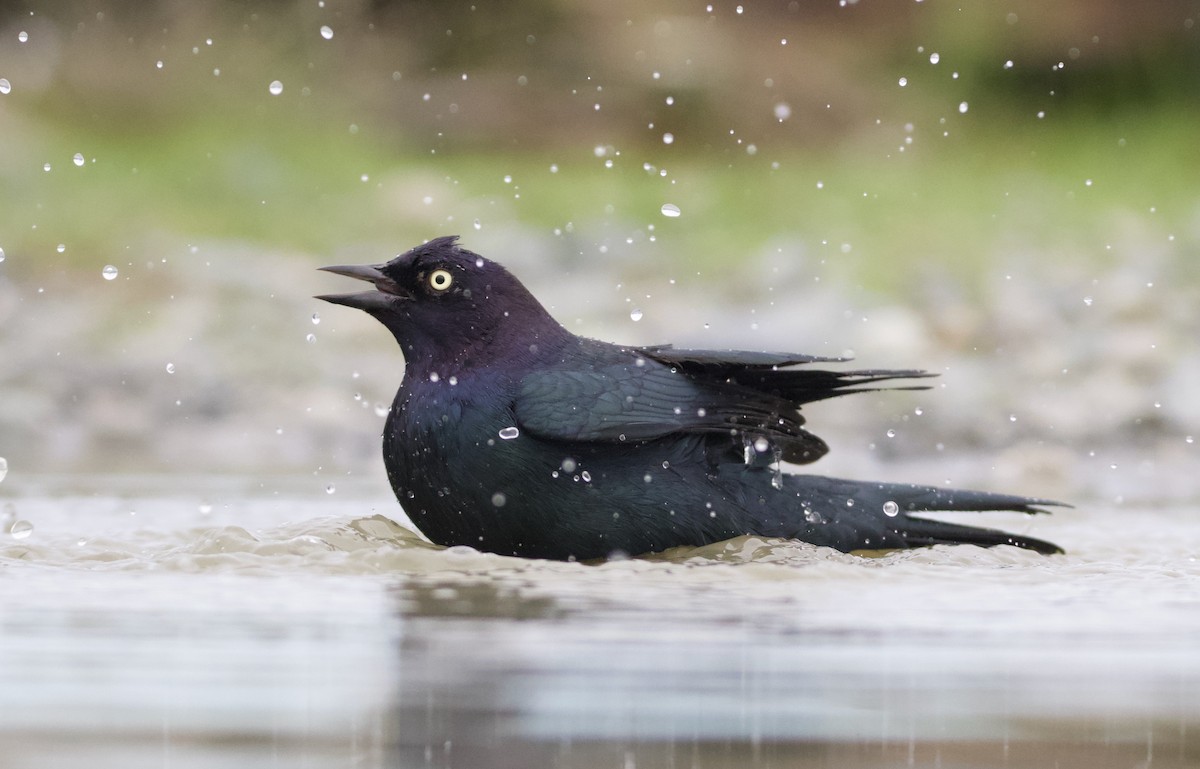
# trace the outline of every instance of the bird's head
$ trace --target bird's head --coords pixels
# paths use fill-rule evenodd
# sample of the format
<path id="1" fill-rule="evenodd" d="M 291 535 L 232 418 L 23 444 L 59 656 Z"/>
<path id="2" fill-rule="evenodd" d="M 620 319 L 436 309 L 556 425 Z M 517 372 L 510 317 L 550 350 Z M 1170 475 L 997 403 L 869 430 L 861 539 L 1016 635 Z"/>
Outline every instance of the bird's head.
<path id="1" fill-rule="evenodd" d="M 500 265 L 457 245 L 457 236 L 439 237 L 408 251 L 381 265 L 328 266 L 319 269 L 373 283 L 374 290 L 345 294 L 321 295 L 318 299 L 363 310 L 377 319 L 392 332 L 410 364 L 424 359 L 435 364 L 484 356 L 488 352 L 523 356 L 520 348 L 567 333 L 516 278 Z"/>

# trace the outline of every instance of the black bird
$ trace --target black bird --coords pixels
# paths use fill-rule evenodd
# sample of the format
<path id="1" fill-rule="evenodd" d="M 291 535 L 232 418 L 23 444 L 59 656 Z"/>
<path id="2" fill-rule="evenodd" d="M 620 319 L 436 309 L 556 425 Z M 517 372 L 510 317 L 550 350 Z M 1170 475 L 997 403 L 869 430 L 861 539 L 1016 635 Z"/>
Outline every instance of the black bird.
<path id="1" fill-rule="evenodd" d="M 441 237 L 378 265 L 323 267 L 327 271 L 373 283 L 374 290 L 317 297 L 368 312 L 391 331 L 403 351 L 406 372 L 384 427 L 383 452 L 389 481 L 408 516 L 433 542 L 525 557 L 581 560 L 702 545 L 746 534 L 795 539 L 844 551 L 907 548 L 937 544 L 1013 545 L 1047 554 L 1062 552 L 1056 545 L 1035 538 L 923 518 L 912 513 L 999 510 L 1033 513 L 1055 502 L 1009 495 L 904 484 L 864 482 L 781 472 L 779 462 L 810 464 L 829 450 L 822 440 L 805 429 L 801 404 L 871 389 L 883 381 L 931 376 L 916 370 L 831 371 L 800 366 L 846 360 L 796 354 L 622 346 L 576 336 L 557 323 L 525 287 L 502 266 L 458 246 L 456 237 Z"/>

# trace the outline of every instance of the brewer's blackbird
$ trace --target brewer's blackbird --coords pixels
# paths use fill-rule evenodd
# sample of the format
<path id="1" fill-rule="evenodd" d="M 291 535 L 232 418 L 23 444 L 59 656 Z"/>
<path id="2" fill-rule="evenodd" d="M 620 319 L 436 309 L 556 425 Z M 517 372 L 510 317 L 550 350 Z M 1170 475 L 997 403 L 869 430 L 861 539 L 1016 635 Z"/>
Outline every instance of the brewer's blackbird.
<path id="1" fill-rule="evenodd" d="M 1062 552 L 1056 545 L 1035 538 L 919 517 L 918 512 L 1002 510 L 1035 514 L 1055 502 L 1009 495 L 904 484 L 864 482 L 782 472 L 780 462 L 810 464 L 828 451 L 825 442 L 805 429 L 801 404 L 870 389 L 884 381 L 930 376 L 918 370 L 830 370 L 806 368 L 805 363 L 840 363 L 846 359 L 783 353 L 678 349 L 671 346 L 622 346 L 576 336 L 557 323 L 525 287 L 502 266 L 458 246 L 456 237 L 441 237 L 378 265 L 320 268 L 374 284 L 373 290 L 317 298 L 366 311 L 391 331 L 403 351 L 406 371 L 384 427 L 383 454 L 390 485 L 412 521 L 432 542 L 524 557 L 581 560 L 707 544 L 742 535 L 789 538 L 844 551 L 908 548 L 937 544 L 1012 545 L 1048 554 Z"/>

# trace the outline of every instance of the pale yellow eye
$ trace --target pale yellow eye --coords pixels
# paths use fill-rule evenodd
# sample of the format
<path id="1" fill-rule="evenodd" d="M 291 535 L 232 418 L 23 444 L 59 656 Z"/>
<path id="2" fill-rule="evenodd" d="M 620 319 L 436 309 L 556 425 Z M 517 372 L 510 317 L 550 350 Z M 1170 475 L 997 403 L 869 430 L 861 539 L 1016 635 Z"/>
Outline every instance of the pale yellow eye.
<path id="1" fill-rule="evenodd" d="M 430 273 L 428 280 L 429 285 L 434 291 L 443 292 L 449 289 L 453 282 L 453 276 L 447 269 L 437 269 Z"/>

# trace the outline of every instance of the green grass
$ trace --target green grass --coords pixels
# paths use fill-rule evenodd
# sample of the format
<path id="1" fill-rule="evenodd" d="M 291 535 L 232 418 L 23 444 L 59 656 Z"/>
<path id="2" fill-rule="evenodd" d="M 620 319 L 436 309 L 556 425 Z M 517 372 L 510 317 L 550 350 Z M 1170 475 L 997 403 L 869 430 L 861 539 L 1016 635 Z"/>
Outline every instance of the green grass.
<path id="1" fill-rule="evenodd" d="M 10 269 L 35 271 L 62 264 L 93 267 L 99 254 L 118 259 L 160 233 L 186 240 L 235 240 L 328 255 L 352 245 L 386 243 L 395 251 L 418 239 L 455 230 L 468 237 L 476 217 L 487 226 L 511 223 L 546 232 L 573 224 L 577 233 L 618 238 L 655 234 L 666 267 L 727 265 L 780 239 L 801 241 L 875 291 L 902 291 L 916 278 L 915 268 L 944 270 L 970 283 L 1001 250 L 1028 248 L 1056 258 L 1104 261 L 1121 217 L 1133 215 L 1166 234 L 1188 237 L 1187 218 L 1193 215 L 1198 191 L 1186 168 L 1200 167 L 1200 147 L 1194 140 L 1195 114 L 1167 109 L 1107 121 L 978 116 L 943 138 L 937 125 L 917 126 L 912 145 L 899 152 L 904 134 L 899 128 L 853 139 L 834 152 L 764 146 L 753 156 L 740 149 L 711 149 L 686 155 L 660 146 L 621 148 L 608 169 L 589 146 L 543 153 L 418 152 L 393 146 L 367 129 L 355 134 L 312 113 L 258 108 L 238 122 L 210 116 L 151 125 L 134 134 L 121 121 L 83 133 L 70 120 L 48 111 L 18 127 L 9 141 L 23 150 L 0 178 L 6 206 L 4 243 Z M 681 207 L 683 216 L 666 219 L 658 209 L 668 201 Z M 76 151 L 86 155 L 83 168 L 70 161 Z"/>

